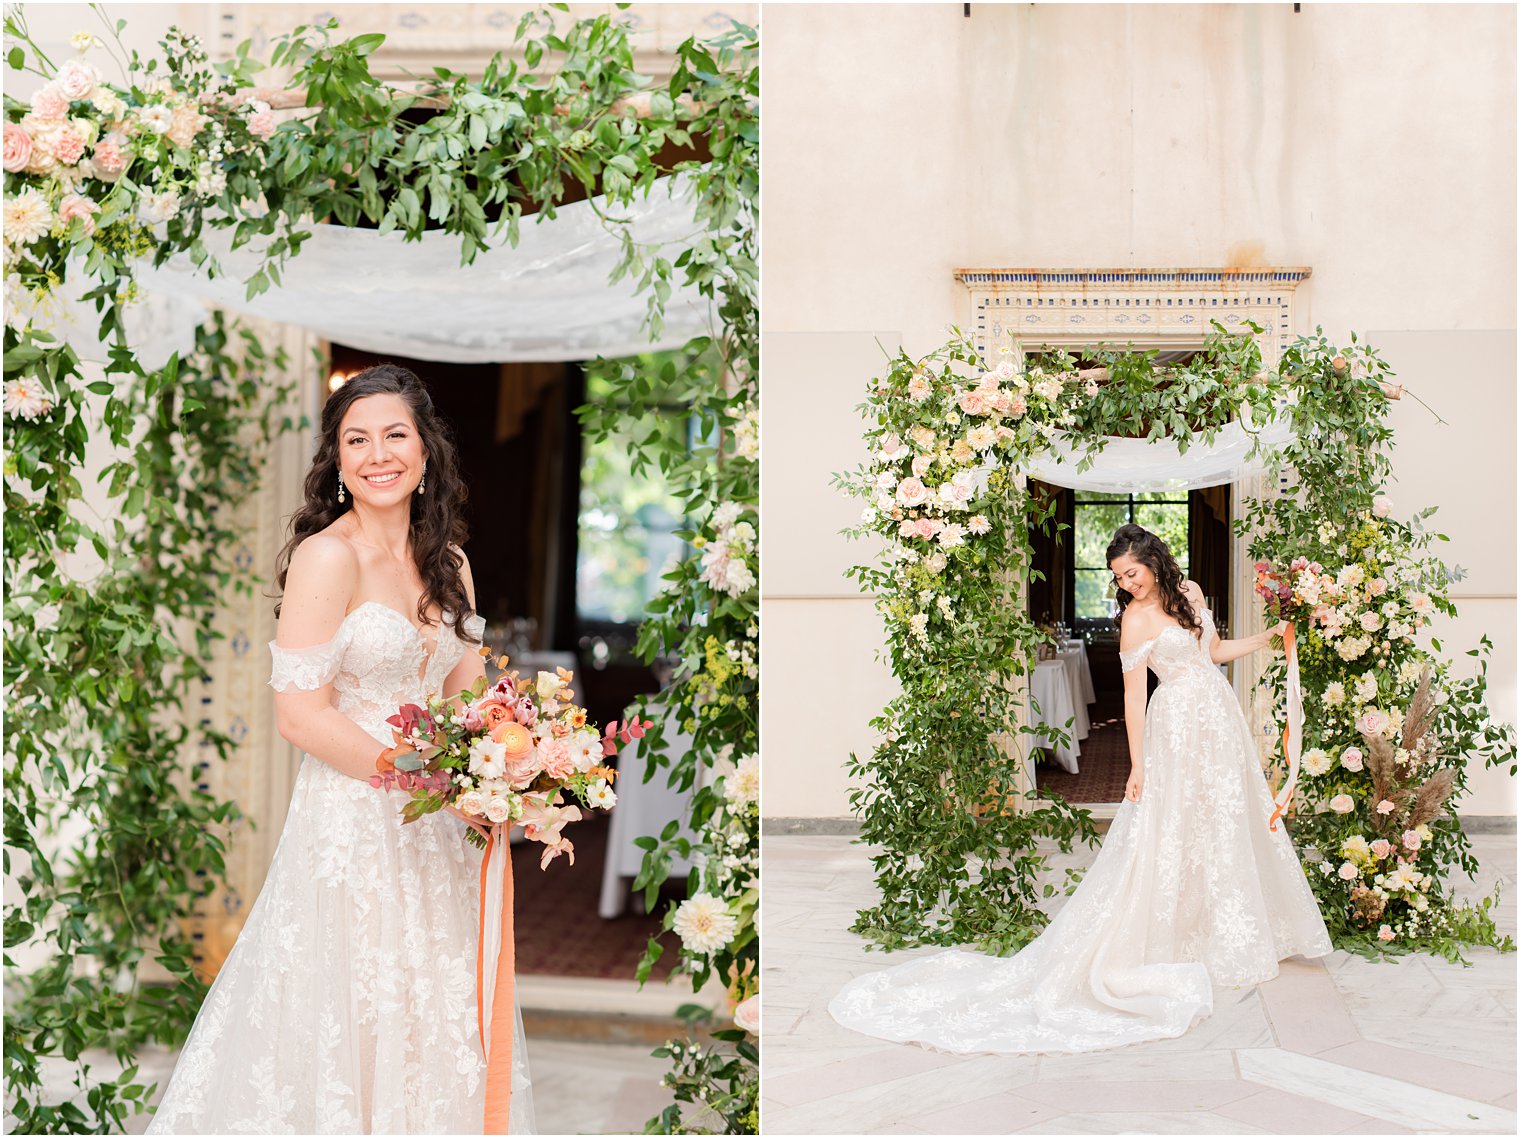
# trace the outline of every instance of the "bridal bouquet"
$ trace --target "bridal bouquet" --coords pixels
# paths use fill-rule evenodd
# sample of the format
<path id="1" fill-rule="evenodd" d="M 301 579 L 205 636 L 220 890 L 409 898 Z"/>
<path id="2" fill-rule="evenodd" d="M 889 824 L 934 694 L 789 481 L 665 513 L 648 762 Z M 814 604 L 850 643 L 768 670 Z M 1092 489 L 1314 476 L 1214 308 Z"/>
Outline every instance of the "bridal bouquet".
<path id="1" fill-rule="evenodd" d="M 564 825 L 581 819 L 581 807 L 563 800 L 566 795 L 588 808 L 609 808 L 617 801 L 611 785 L 617 773 L 602 761 L 617 751 L 617 745 L 641 737 L 649 724 L 635 719 L 620 727 L 614 720 L 602 734 L 589 724 L 586 710 L 575 703 L 570 671 L 558 669 L 525 680 L 514 670 L 488 686 L 485 677 L 450 700 L 434 695 L 425 706 L 406 704 L 386 721 L 394 728 L 394 746 L 381 753 L 370 781 L 377 789 L 399 788 L 412 793 L 402 812 L 405 824 L 447 806 L 491 824 L 520 823 L 527 838 L 543 843 L 542 868 L 562 853 L 574 861 L 573 845 L 563 834 Z M 482 847 L 486 840 L 472 827 L 465 836 Z"/>

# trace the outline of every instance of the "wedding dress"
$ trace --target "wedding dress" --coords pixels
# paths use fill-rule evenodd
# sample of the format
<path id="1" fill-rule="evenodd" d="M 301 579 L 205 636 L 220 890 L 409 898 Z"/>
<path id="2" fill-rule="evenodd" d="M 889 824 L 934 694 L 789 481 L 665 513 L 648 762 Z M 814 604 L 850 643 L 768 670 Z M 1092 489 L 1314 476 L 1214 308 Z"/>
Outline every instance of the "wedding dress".
<path id="1" fill-rule="evenodd" d="M 478 1025 L 475 981 L 480 853 L 465 843 L 463 821 L 440 812 L 402 826 L 400 792 L 383 793 L 307 754 L 298 772 L 287 820 L 262 890 L 199 1012 L 148 1133 L 481 1133 L 486 1075 Z M 314 690 L 332 681 L 336 707 L 377 739 L 376 753 L 392 739 L 385 721 L 404 702 L 422 702 L 471 650 L 445 621 L 433 646 L 404 614 L 377 602 L 366 602 L 347 614 L 332 641 L 300 650 L 271 645 L 273 688 Z M 533 1111 L 520 1014 L 514 1036 L 510 1126 L 513 1133 L 533 1133 Z M 478 644 L 485 621 L 471 616 L 464 628 Z"/>
<path id="2" fill-rule="evenodd" d="M 830 1013 L 845 1027 L 881 1038 L 955 1052 L 1086 1052 L 1179 1035 L 1212 1011 L 1212 985 L 1244 987 L 1274 978 L 1283 957 L 1324 955 L 1331 950 L 1330 937 L 1286 831 L 1267 828 L 1273 802 L 1257 760 L 1257 748 L 1232 689 L 1209 658 L 1214 622 L 1205 608 L 1202 641 L 1175 624 L 1120 659 L 1124 672 L 1149 663 L 1161 681 L 1147 708 L 1143 740 L 1143 787 L 1139 801 L 1121 803 L 1102 847 L 1078 888 L 1040 936 L 1015 955 L 1003 959 L 954 949 L 853 979 L 830 1003 Z"/>

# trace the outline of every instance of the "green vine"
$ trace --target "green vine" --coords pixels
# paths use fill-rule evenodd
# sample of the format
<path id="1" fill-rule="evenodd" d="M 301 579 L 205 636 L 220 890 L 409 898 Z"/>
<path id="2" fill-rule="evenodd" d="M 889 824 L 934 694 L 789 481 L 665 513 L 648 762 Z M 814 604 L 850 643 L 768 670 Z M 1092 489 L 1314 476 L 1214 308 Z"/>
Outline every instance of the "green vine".
<path id="1" fill-rule="evenodd" d="M 1213 440 L 1232 421 L 1252 432 L 1282 412 L 1297 432 L 1280 462 L 1292 467 L 1302 494 L 1259 501 L 1237 524 L 1241 533 L 1261 532 L 1252 555 L 1298 557 L 1310 532 L 1334 547 L 1342 520 L 1368 512 L 1388 471 L 1384 364 L 1366 349 L 1340 353 L 1321 337 L 1299 339 L 1287 352 L 1279 375 L 1265 375 L 1253 336 L 1227 334 L 1217 325 L 1201 353 L 1183 366 L 1156 367 L 1155 352 L 1101 350 L 1091 370 L 1060 352 L 1020 370 L 1006 357 L 990 367 L 962 336 L 918 361 L 899 353 L 862 406 L 873 459 L 838 482 L 865 502 L 861 524 L 850 534 L 884 539 L 883 560 L 851 571 L 885 619 L 889 661 L 904 690 L 871 725 L 884 739 L 869 757 L 850 756 L 851 804 L 862 820 L 861 839 L 884 850 L 873 859 L 882 901 L 859 915 L 854 930 L 884 947 L 973 943 L 998 954 L 1015 951 L 1037 936 L 1049 919 L 1037 904 L 1055 892 L 1039 840 L 1054 841 L 1063 851 L 1096 837 L 1088 813 L 1043 792 L 1031 804 L 1020 783 L 1030 727 L 1022 725 L 1026 693 L 1017 681 L 1034 667 L 1038 646 L 1049 638 L 1008 595 L 1032 575 L 1031 529 L 1050 525 L 1052 508 L 1029 495 L 1020 476 L 1033 458 L 1063 441 L 1086 470 L 1111 436 Z M 1483 675 L 1456 682 L 1443 666 L 1439 675 L 1450 698 L 1440 726 L 1459 786 L 1467 758 L 1514 762 L 1513 730 L 1485 718 Z M 1411 936 L 1421 947 L 1450 954 L 1454 942 L 1497 944 L 1486 909 L 1460 910 L 1447 900 L 1447 931 Z M 1452 861 L 1471 871 L 1460 827 L 1448 820 L 1427 847 L 1428 864 L 1439 879 Z M 1366 943 L 1368 931 L 1349 932 L 1349 898 L 1315 881 L 1338 944 Z M 1296 826 L 1311 849 L 1347 823 L 1305 810 Z M 1309 687 L 1329 680 L 1310 649 Z M 1430 584 L 1436 609 L 1454 614 L 1443 588 Z M 1377 662 L 1381 670 L 1415 657 L 1411 654 Z"/>
<path id="2" fill-rule="evenodd" d="M 627 29 L 608 16 L 570 21 L 544 9 L 525 14 L 513 40 L 522 64 L 495 56 L 479 81 L 440 68 L 413 94 L 387 91 L 368 68 L 380 35 L 333 39 L 335 24 L 300 27 L 274 42 L 270 64 L 290 69 L 306 107 L 283 118 L 269 107 L 274 92 L 251 86 L 263 66 L 243 44 L 229 62 L 211 63 L 197 40 L 171 29 L 158 58 L 143 60 L 120 45 L 122 23 L 72 41 L 80 56 L 57 66 L 34 44 L 20 7 L 5 17 L 7 65 L 46 80 L 29 104 L 5 97 L 6 469 L 7 684 L 12 715 L 6 735 L 6 859 L 25 896 L 5 910 L 7 980 L 20 995 L 6 1021 L 5 1065 L 18 1130 L 41 1133 L 116 1130 L 149 1093 L 129 1058 L 140 1041 L 178 1042 L 203 996 L 179 923 L 223 871 L 215 826 L 232 820 L 234 808 L 182 783 L 187 752 L 203 747 L 224 758 L 232 743 L 186 716 L 184 700 L 204 669 L 219 589 L 251 583 L 223 562 L 232 507 L 254 484 L 280 397 L 248 378 L 284 364 L 262 356 L 254 339 L 216 322 L 198 332 L 196 355 L 153 372 L 140 367 L 122 321 L 137 264 L 185 256 L 212 275 L 219 270 L 202 237 L 208 228 L 233 228 L 233 247 L 259 239 L 263 262 L 247 283 L 250 297 L 277 285 L 316 223 L 457 234 L 466 264 L 484 247 L 516 243 L 524 217 L 549 218 L 577 184 L 623 247 L 617 273 L 647 293 L 653 338 L 677 278 L 698 287 L 725 332 L 689 349 L 714 374 L 753 391 L 755 98 L 753 31 L 681 45 L 671 82 L 657 89 L 635 72 Z M 637 243 L 622 209 L 665 185 L 674 173 L 690 182 L 698 232 L 676 251 Z M 72 275 L 84 281 L 108 349 L 103 378 L 87 382 L 75 351 L 56 331 L 60 288 Z M 40 1061 L 57 1055 L 70 1060 L 86 1102 L 44 1103 Z M 89 1047 L 110 1047 L 127 1068 L 114 1080 L 98 1080 L 78 1057 Z M 172 990 L 140 984 L 136 968 L 152 958 L 178 978 Z M 50 962 L 28 977 L 15 972 L 11 951 L 43 947 Z M 99 469 L 109 515 L 93 515 L 80 477 Z M 67 818 L 87 835 L 60 855 L 49 844 Z M 108 81 L 90 60 L 106 53 L 123 68 L 121 82 Z M 716 400 L 697 413 L 718 430 L 732 419 Z M 678 157 L 702 144 L 713 160 Z M 78 570 L 92 550 L 101 567 Z"/>

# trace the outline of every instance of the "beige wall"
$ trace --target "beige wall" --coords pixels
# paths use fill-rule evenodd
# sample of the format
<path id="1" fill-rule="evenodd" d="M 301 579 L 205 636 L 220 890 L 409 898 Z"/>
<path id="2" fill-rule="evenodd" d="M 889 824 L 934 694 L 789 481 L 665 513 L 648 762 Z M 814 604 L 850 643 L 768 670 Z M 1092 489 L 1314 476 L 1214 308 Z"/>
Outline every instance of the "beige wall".
<path id="1" fill-rule="evenodd" d="M 882 358 L 875 342 L 925 353 L 970 316 L 966 293 L 951 277 L 955 267 L 1140 267 L 1310 265 L 1314 276 L 1298 290 L 1298 331 L 1366 335 L 1447 425 L 1407 398 L 1391 412 L 1399 438 L 1392 496 L 1401 513 L 1438 504 L 1447 560 L 1470 570 L 1453 591 L 1463 616 L 1446 634 L 1446 647 L 1459 654 L 1486 632 L 1495 642 L 1490 705 L 1497 718 L 1515 721 L 1515 12 L 1503 6 L 1208 6 L 972 5 L 906 6 L 769 6 L 764 19 L 764 408 L 765 816 L 832 817 L 847 815 L 845 755 L 873 746 L 867 722 L 894 693 L 875 612 L 840 572 L 870 551 L 837 535 L 858 508 L 837 496 L 827 477 L 863 458 L 856 407 Z M 1509 776 L 1474 770 L 1466 813 L 1514 814 L 1515 792 Z"/>

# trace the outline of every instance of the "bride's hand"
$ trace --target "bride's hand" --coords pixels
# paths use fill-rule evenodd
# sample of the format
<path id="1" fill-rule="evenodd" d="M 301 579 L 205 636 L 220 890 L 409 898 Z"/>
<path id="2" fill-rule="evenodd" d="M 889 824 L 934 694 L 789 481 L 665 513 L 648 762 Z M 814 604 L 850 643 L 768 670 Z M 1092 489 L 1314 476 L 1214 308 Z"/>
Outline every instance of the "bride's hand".
<path id="1" fill-rule="evenodd" d="M 468 815 L 450 805 L 446 805 L 441 808 L 446 812 L 459 818 L 484 837 L 489 837 L 492 829 L 491 823 L 472 815 Z"/>
<path id="2" fill-rule="evenodd" d="M 1144 779 L 1143 770 L 1134 767 L 1127 781 L 1125 791 L 1125 799 L 1132 802 L 1138 802 L 1143 788 Z"/>

